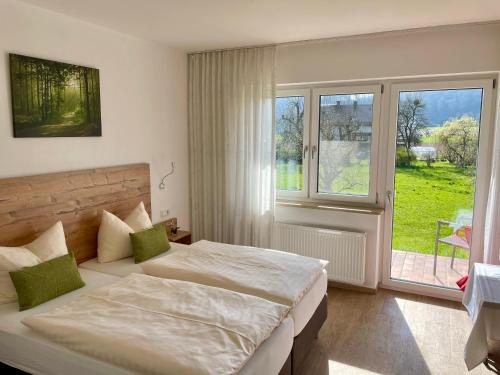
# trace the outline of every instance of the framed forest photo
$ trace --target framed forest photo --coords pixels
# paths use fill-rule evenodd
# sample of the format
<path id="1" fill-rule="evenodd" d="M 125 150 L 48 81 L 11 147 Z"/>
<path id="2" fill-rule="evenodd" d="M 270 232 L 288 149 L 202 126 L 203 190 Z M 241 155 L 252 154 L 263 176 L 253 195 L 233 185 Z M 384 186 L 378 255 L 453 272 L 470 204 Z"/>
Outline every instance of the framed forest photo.
<path id="1" fill-rule="evenodd" d="M 101 136 L 101 119 L 99 73 L 98 69 L 74 65 L 13 54 L 9 54 L 12 101 L 14 136 L 18 138 L 33 137 L 82 137 Z"/>

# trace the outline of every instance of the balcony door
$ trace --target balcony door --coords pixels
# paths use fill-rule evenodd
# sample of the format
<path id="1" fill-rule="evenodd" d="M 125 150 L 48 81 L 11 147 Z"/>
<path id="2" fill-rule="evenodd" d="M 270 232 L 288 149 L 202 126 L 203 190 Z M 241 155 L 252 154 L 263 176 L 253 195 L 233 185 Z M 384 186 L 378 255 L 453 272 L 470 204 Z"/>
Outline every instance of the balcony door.
<path id="1" fill-rule="evenodd" d="M 447 82 L 411 83 L 393 85 L 391 93 L 386 202 L 386 227 L 383 283 L 393 287 L 442 296 L 458 296 L 457 281 L 468 273 L 471 260 L 481 259 L 485 208 L 488 182 L 488 152 L 490 136 L 490 118 L 492 87 L 492 80 L 472 80 Z"/>

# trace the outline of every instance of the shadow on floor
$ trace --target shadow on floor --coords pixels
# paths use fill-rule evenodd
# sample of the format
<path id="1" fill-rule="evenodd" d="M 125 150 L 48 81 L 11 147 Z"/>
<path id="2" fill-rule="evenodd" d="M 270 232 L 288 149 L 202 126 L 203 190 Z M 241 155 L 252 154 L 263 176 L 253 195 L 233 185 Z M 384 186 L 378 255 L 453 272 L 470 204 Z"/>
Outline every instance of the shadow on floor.
<path id="1" fill-rule="evenodd" d="M 459 303 L 385 290 L 379 290 L 376 295 L 372 295 L 338 289 L 329 289 L 328 318 L 298 375 L 357 374 L 416 374 L 420 375 L 439 374 L 467 374 L 463 358 L 463 348 L 470 328 L 466 313 Z"/>

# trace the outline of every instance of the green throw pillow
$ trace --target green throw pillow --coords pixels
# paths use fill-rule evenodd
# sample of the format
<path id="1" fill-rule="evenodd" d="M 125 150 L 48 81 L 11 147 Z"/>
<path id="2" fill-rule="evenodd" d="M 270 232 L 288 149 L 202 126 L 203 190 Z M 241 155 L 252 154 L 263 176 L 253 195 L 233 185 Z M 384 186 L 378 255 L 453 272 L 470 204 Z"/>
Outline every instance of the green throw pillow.
<path id="1" fill-rule="evenodd" d="M 153 228 L 129 234 L 132 244 L 135 263 L 139 263 L 165 252 L 169 250 L 170 246 L 164 224 L 156 224 Z"/>
<path id="2" fill-rule="evenodd" d="M 84 281 L 81 279 L 76 262 L 71 251 L 69 254 L 55 258 L 35 266 L 22 268 L 21 270 L 10 272 L 10 276 L 17 292 L 20 310 L 21 311 L 34 307 L 59 296 L 80 288 L 85 285 Z"/>

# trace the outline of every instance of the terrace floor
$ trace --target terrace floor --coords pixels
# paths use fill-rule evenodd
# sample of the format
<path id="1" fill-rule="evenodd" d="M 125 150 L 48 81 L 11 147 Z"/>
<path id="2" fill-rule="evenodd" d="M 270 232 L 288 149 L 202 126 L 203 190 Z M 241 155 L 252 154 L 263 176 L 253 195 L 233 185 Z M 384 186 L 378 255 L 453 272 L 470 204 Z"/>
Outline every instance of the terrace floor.
<path id="1" fill-rule="evenodd" d="M 433 275 L 434 256 L 430 254 L 425 254 L 406 251 L 392 250 L 391 277 L 404 280 L 429 284 L 433 285 L 457 288 L 456 281 L 460 278 L 468 273 L 468 267 L 469 263 L 468 259 L 463 259 L 455 258 L 453 270 L 450 266 L 452 257 L 438 256 L 437 261 L 437 265 L 436 276 Z"/>

